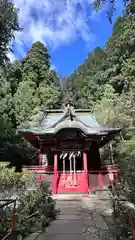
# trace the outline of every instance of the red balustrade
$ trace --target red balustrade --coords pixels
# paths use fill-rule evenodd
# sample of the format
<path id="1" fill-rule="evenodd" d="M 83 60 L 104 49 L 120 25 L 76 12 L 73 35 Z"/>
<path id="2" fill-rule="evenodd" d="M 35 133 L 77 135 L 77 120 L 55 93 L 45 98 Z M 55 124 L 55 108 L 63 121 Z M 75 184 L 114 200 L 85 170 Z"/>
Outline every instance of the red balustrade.
<path id="1" fill-rule="evenodd" d="M 129 216 L 131 226 L 132 230 L 132 232 L 133 240 L 135 240 L 135 213 L 130 213 Z"/>
<path id="2" fill-rule="evenodd" d="M 119 180 L 118 179 L 118 169 L 117 167 L 109 166 L 110 167 L 106 167 L 105 171 L 104 169 L 99 171 L 93 170 L 88 172 L 89 189 L 90 189 L 95 192 L 97 189 L 100 190 L 104 190 L 104 189 L 109 187 L 111 185 L 115 183 L 117 185 Z"/>
<path id="3" fill-rule="evenodd" d="M 97 188 L 99 190 L 103 190 L 111 185 L 115 183 L 117 185 L 119 180 L 118 177 L 118 167 L 114 166 L 107 166 L 105 167 L 98 171 L 98 170 L 84 171 L 83 175 L 84 175 L 83 181 L 85 182 L 85 192 L 87 191 L 86 186 L 86 173 L 88 177 L 88 188 L 95 192 L 96 192 Z M 36 172 L 37 174 L 37 179 L 40 184 L 43 180 L 47 180 L 48 177 L 46 176 L 49 174 L 54 175 L 54 172 L 53 167 L 49 166 L 45 167 L 40 165 L 38 166 L 29 166 L 27 167 L 29 171 Z M 56 188 L 58 187 L 58 181 L 53 181 L 53 189 L 55 185 L 55 189 L 54 192 L 56 192 Z M 55 180 L 58 178 L 57 173 L 58 175 L 58 171 L 54 178 Z M 66 170 L 65 174 L 68 173 Z M 78 175 L 77 171 L 76 174 L 77 175 Z M 86 165 L 85 170 L 86 170 L 86 166 L 87 167 Z M 56 185 L 57 183 L 57 187 Z M 65 193 L 65 190 L 64 191 Z"/>
<path id="4" fill-rule="evenodd" d="M 11 237 L 13 232 L 14 232 L 15 226 L 15 222 L 16 208 L 16 199 L 0 199 L 1 205 L 0 203 L 0 208 L 3 208 L 9 205 L 13 204 L 13 207 L 11 219 L 11 229 L 9 229 L 9 233 L 7 233 L 7 234 L 4 238 L 3 240 L 6 239 L 8 239 L 10 235 Z"/>

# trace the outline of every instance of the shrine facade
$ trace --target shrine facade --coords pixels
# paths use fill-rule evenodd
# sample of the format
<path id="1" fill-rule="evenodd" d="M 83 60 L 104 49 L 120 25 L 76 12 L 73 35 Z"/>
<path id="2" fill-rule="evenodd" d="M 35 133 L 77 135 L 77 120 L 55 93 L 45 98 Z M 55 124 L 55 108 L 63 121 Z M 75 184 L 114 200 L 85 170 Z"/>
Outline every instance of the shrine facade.
<path id="1" fill-rule="evenodd" d="M 69 103 L 64 109 L 56 110 L 50 110 L 46 111 L 42 120 L 36 127 L 31 127 L 24 129 L 20 129 L 19 133 L 36 148 L 40 150 L 39 159 L 39 165 L 35 167 L 29 167 L 30 170 L 36 171 L 39 175 L 40 182 L 50 176 L 53 177 L 52 182 L 52 191 L 54 195 L 60 193 L 80 193 L 87 194 L 92 191 L 103 190 L 115 181 L 118 182 L 118 167 L 113 165 L 102 166 L 99 149 L 120 134 L 121 129 L 117 128 L 115 129 L 101 126 L 91 114 L 89 110 L 74 109 Z M 53 157 L 53 161 L 49 159 L 49 155 Z"/>

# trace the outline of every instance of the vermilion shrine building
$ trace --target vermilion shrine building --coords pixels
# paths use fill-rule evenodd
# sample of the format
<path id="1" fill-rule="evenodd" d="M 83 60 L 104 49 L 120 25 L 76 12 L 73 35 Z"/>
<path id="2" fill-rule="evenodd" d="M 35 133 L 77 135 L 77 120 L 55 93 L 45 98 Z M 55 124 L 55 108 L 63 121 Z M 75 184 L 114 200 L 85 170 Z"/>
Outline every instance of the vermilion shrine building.
<path id="1" fill-rule="evenodd" d="M 99 149 L 120 134 L 120 128 L 114 129 L 105 127 L 100 125 L 93 116 L 90 115 L 90 110 L 83 110 L 75 109 L 68 104 L 63 110 L 47 110 L 42 120 L 38 126 L 19 130 L 20 134 L 36 148 L 40 149 L 39 165 L 35 167 L 30 167 L 29 169 L 36 171 L 40 174 L 40 181 L 47 178 L 48 174 L 53 177 L 52 184 L 52 190 L 53 194 L 62 193 L 81 193 L 88 194 L 92 190 L 105 190 L 115 179 L 118 183 L 118 169 L 115 165 L 103 166 L 101 163 Z M 47 156 L 51 153 L 54 159 L 52 163 L 49 163 Z"/>

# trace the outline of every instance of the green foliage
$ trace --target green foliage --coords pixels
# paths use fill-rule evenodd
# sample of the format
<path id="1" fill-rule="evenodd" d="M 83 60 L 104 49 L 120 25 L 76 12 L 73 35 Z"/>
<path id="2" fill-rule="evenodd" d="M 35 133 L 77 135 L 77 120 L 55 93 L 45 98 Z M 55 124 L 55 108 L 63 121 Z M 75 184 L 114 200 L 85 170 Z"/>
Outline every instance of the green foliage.
<path id="1" fill-rule="evenodd" d="M 1 162 L 0 163 L 0 168 L 1 166 L 5 166 L 9 163 L 7 162 L 3 162 L 5 161 Z"/>
<path id="2" fill-rule="evenodd" d="M 10 207 L 6 207 L 5 209 L 0 208 L 0 217 L 1 215 L 0 222 L 0 239 L 2 239 L 8 232 L 11 227 L 11 221 L 8 220 L 11 219 L 12 213 L 12 211 Z"/>
<path id="3" fill-rule="evenodd" d="M 57 213 L 55 209 L 55 203 L 51 196 L 51 195 L 48 189 L 48 185 L 45 181 L 39 186 L 37 186 L 32 175 L 31 177 L 26 170 L 22 173 L 16 173 L 12 170 L 9 170 L 4 167 L 0 169 L 0 185 L 4 191 L 8 190 L 8 191 L 13 189 L 17 192 L 19 189 L 19 193 L 17 197 L 17 209 L 15 219 L 15 230 L 24 237 L 31 233 L 39 230 L 44 231 L 46 226 L 54 219 Z M 0 208 L 0 236 L 1 238 L 8 232 L 11 227 L 11 223 L 12 213 L 13 204 L 4 208 Z M 28 191 L 27 188 L 32 188 L 33 190 Z"/>
<path id="4" fill-rule="evenodd" d="M 2 116 L 5 121 L 10 121 L 12 120 L 13 108 L 13 100 L 12 98 L 10 85 L 7 81 L 5 74 L 6 73 L 2 70 L 4 69 L 0 69 L 0 116 Z"/>
<path id="5" fill-rule="evenodd" d="M 9 46 L 12 40 L 14 39 L 15 31 L 20 31 L 18 20 L 18 10 L 17 10 L 12 2 L 7 0 L 1 0 L 0 3 L 0 27 L 1 25 L 0 30 L 0 65 L 4 65 L 7 60 L 8 60 L 7 55 L 8 50 L 12 47 L 10 46 Z"/>
<path id="6" fill-rule="evenodd" d="M 95 101 L 101 97 L 103 90 L 102 85 L 98 84 L 101 80 L 101 76 L 102 72 L 99 76 L 99 72 L 102 68 L 103 59 L 104 61 L 106 58 L 106 53 L 99 47 L 94 50 L 94 52 L 88 55 L 88 59 L 68 78 L 67 82 L 67 86 L 70 90 L 68 92 L 72 91 L 74 100 L 75 104 L 76 102 L 76 107 L 81 108 L 92 108 L 93 104 L 95 104 Z M 72 94 L 67 93 L 70 95 Z"/>
<path id="7" fill-rule="evenodd" d="M 118 100 L 118 94 L 114 92 L 114 91 L 113 87 L 109 84 L 105 84 L 104 86 L 104 90 L 103 95 L 101 99 L 102 100 L 97 101 L 97 102 L 93 109 L 96 116 L 100 123 L 101 122 L 103 124 L 108 124 L 110 125 L 114 117 L 115 112 L 114 111 L 114 107 Z"/>
<path id="8" fill-rule="evenodd" d="M 45 84 L 46 83 L 41 83 L 39 86 L 38 91 L 38 95 L 40 100 L 40 104 L 41 108 L 45 108 L 52 109 L 58 106 L 59 104 L 60 97 L 60 93 L 59 89 L 54 86 L 53 84 L 49 85 Z"/>
<path id="9" fill-rule="evenodd" d="M 9 44 L 14 37 L 15 32 L 20 30 L 18 22 L 18 11 L 15 7 L 14 4 L 7 0 L 2 0 L 0 3 L 1 14 L 0 19 L 0 26 L 1 24 L 0 33 L 0 61 L 1 65 L 5 63 L 4 68 L 0 67 L 0 149 L 0 153 L 7 155 L 9 155 L 9 147 L 7 147 L 7 143 L 14 144 L 16 128 L 21 124 L 27 121 L 33 121 L 33 117 L 34 113 L 38 110 L 37 115 L 40 115 L 41 109 L 51 108 L 55 108 L 60 106 L 60 101 L 61 97 L 59 76 L 58 78 L 56 72 L 51 70 L 50 65 L 50 57 L 47 49 L 42 42 L 38 42 L 34 43 L 29 51 L 22 61 L 16 61 L 13 63 L 6 63 L 7 59 L 6 55 L 10 47 Z M 13 146 L 10 153 L 10 158 L 13 164 L 11 165 L 17 164 L 17 168 L 20 168 L 25 160 L 20 152 L 13 151 Z M 17 156 L 20 162 L 20 167 L 17 162 Z M 18 144 L 21 144 L 19 137 L 18 139 Z M 17 145 L 16 149 L 19 149 Z"/>
<path id="10" fill-rule="evenodd" d="M 13 119 L 14 113 L 13 101 L 11 91 L 10 85 L 7 80 L 6 77 L 4 70 L 1 67 L 0 72 L 0 147 L 2 147 L 7 141 L 12 139 L 12 136 L 14 133 L 13 127 L 14 123 Z"/>
<path id="11" fill-rule="evenodd" d="M 86 107 L 93 108 L 97 102 L 101 100 L 104 92 L 104 84 L 110 84 L 113 88 L 115 93 L 122 94 L 123 92 L 127 92 L 135 86 L 134 73 L 135 73 L 134 68 L 134 60 L 135 52 L 134 54 L 135 42 L 134 32 L 135 30 L 135 16 L 123 16 L 118 19 L 114 25 L 112 36 L 108 40 L 104 48 L 105 49 L 96 48 L 93 52 L 88 55 L 88 59 L 68 78 L 67 82 L 68 89 L 73 92 L 73 94 L 77 107 L 82 108 Z"/>
<path id="12" fill-rule="evenodd" d="M 16 92 L 14 96 L 15 111 L 17 123 L 19 125 L 23 122 L 27 120 L 28 117 L 32 115 L 34 108 L 36 108 L 40 103 L 39 99 L 36 95 L 36 85 L 33 81 L 27 80 L 25 82 L 25 80 L 20 83 Z"/>
<path id="13" fill-rule="evenodd" d="M 10 169 L 9 170 L 6 166 L 2 165 L 4 166 L 0 166 L 0 191 L 2 191 L 2 192 L 6 190 L 7 189 L 12 189 L 16 190 L 21 189 L 21 188 L 26 189 L 29 183 L 29 187 L 30 186 L 34 179 L 34 176 L 29 175 L 27 169 L 20 173 L 16 173 L 14 170 L 14 168 Z"/>
<path id="14" fill-rule="evenodd" d="M 48 52 L 46 48 L 43 43 L 39 42 L 37 42 L 33 44 L 30 50 L 27 54 L 23 61 L 23 72 L 25 77 L 25 74 L 28 78 L 30 80 L 34 81 L 38 87 L 41 82 L 50 83 L 49 68 L 50 70 L 50 57 Z"/>
<path id="15" fill-rule="evenodd" d="M 17 210 L 16 225 L 15 230 L 16 230 L 24 236 L 26 236 L 31 233 L 40 230 L 44 231 L 46 226 L 48 226 L 53 219 L 54 221 L 57 211 L 56 213 L 55 207 L 55 203 L 50 194 L 47 183 L 45 182 L 25 196 L 20 198 L 20 205 Z"/>
<path id="16" fill-rule="evenodd" d="M 12 96 L 14 96 L 15 92 L 16 93 L 18 86 L 19 83 L 23 80 L 22 71 L 22 62 L 18 61 L 15 61 L 15 62 L 11 64 L 12 63 L 8 64 L 7 68 L 8 66 L 7 73 L 7 79 L 10 84 Z"/>
<path id="17" fill-rule="evenodd" d="M 39 109 L 51 108 L 55 108 L 59 105 L 59 101 L 61 96 L 60 90 L 60 86 L 58 84 L 57 76 L 54 71 L 50 70 L 50 57 L 46 48 L 41 42 L 37 42 L 32 45 L 32 47 L 22 62 L 19 66 L 21 66 L 21 70 L 17 68 L 17 72 L 22 79 L 22 80 L 19 84 L 17 89 L 14 95 L 15 115 L 16 115 L 17 125 L 19 125 L 25 122 L 33 116 L 35 109 Z M 19 79 L 17 75 L 18 81 Z"/>
<path id="18" fill-rule="evenodd" d="M 117 3 L 119 3 L 119 2 L 119 0 L 110 0 L 108 3 L 108 0 L 94 0 L 91 5 L 93 6 L 96 11 L 98 11 L 98 10 L 103 8 L 106 4 L 107 6 L 107 16 L 110 22 L 111 23 L 112 23 L 112 19 L 115 12 L 118 7 L 119 9 L 119 4 L 118 5 L 117 7 Z M 123 4 L 125 7 L 125 14 L 129 16 L 130 14 L 130 16 L 134 16 L 135 14 L 135 4 L 134 0 L 123 0 Z"/>
<path id="19" fill-rule="evenodd" d="M 0 165 L 0 190 L 1 196 L 3 199 L 8 198 L 8 199 L 12 198 L 14 193 L 17 194 L 18 190 L 19 192 L 19 198 L 23 197 L 20 195 L 22 191 L 24 196 L 24 193 L 28 187 L 35 187 L 36 185 L 34 176 L 29 175 L 27 170 L 25 170 L 21 173 L 15 173 L 14 169 L 9 169 L 4 165 Z M 4 237 L 11 228 L 11 223 L 13 208 L 13 204 L 11 204 L 3 208 L 0 207 L 0 238 L 1 240 L 3 236 Z M 6 196 L 7 194 L 8 191 L 8 197 Z M 0 201 L 0 205 L 1 207 L 1 203 Z"/>
<path id="20" fill-rule="evenodd" d="M 89 54 L 87 59 L 67 80 L 68 92 L 73 94 L 75 101 L 77 107 L 87 107 L 91 109 L 99 122 L 104 125 L 107 125 L 111 127 L 118 127 L 122 128 L 122 141 L 120 138 L 112 142 L 113 150 L 111 153 L 109 145 L 102 149 L 101 152 L 102 163 L 109 164 L 112 159 L 116 165 L 117 163 L 120 169 L 121 189 L 121 194 L 125 196 L 133 203 L 135 203 L 135 192 L 134 188 L 135 182 L 134 166 L 135 154 L 135 140 L 134 136 L 135 130 L 135 69 L 135 34 L 134 36 L 135 28 L 135 18 L 134 14 L 124 14 L 124 15 L 118 19 L 114 25 L 112 35 L 108 40 L 103 50 L 103 52 L 98 50 L 96 56 L 94 52 Z M 123 226 L 121 225 L 127 223 L 123 223 L 119 217 L 118 221 L 122 228 L 119 229 L 119 236 L 122 236 Z M 101 52 L 103 53 L 100 57 Z"/>
<path id="21" fill-rule="evenodd" d="M 27 158 L 24 148 L 20 148 L 15 144 L 22 145 L 20 139 L 15 137 L 16 128 L 21 125 L 25 123 L 31 124 L 35 124 L 42 114 L 42 111 L 46 109 L 56 108 L 60 106 L 61 95 L 59 78 L 55 72 L 51 70 L 50 65 L 50 57 L 46 48 L 42 43 L 38 42 L 34 44 L 26 56 L 22 61 L 17 61 L 12 64 L 7 64 L 6 69 L 0 69 L 0 116 L 0 146 L 2 150 L 0 148 L 0 153 L 5 154 L 11 162 L 11 165 L 16 166 L 16 170 L 21 171 L 22 164 L 29 164 L 32 158 L 33 151 L 31 151 L 31 157 Z M 10 142 L 12 146 L 10 150 L 6 145 Z M 25 149 L 30 149 L 26 145 Z"/>

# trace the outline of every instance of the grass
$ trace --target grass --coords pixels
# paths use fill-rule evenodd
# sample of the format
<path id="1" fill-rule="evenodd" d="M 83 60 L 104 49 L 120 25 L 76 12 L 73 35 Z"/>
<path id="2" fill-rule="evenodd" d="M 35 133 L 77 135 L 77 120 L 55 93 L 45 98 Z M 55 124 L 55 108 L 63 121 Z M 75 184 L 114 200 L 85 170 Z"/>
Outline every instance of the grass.
<path id="1" fill-rule="evenodd" d="M 9 162 L 4 161 L 6 162 L 1 162 L 0 160 L 0 166 L 5 166 L 9 164 Z"/>

